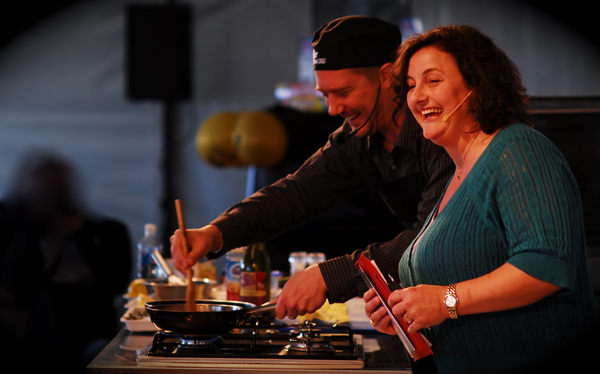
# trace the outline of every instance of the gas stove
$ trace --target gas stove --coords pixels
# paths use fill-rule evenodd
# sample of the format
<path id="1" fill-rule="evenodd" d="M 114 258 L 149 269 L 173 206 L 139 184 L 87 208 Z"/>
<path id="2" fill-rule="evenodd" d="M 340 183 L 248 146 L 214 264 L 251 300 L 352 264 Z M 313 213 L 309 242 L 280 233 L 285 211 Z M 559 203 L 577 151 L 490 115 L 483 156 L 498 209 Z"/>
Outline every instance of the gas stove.
<path id="1" fill-rule="evenodd" d="M 308 321 L 304 323 L 289 325 L 282 324 L 256 325 L 241 325 L 225 334 L 217 335 L 204 335 L 184 334 L 160 331 L 155 334 L 151 342 L 138 356 L 138 366 L 161 367 L 233 368 L 269 368 L 284 369 L 293 366 L 308 369 L 359 369 L 364 367 L 364 355 L 362 347 L 362 336 L 354 335 L 349 327 L 337 325 L 321 325 Z"/>

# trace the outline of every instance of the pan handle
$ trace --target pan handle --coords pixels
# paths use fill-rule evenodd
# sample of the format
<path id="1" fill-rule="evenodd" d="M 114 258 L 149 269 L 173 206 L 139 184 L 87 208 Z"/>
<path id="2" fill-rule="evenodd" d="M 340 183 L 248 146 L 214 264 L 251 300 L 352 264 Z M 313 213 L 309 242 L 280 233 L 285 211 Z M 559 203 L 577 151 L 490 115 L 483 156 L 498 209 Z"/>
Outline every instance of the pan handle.
<path id="1" fill-rule="evenodd" d="M 269 323 L 273 321 L 275 317 L 274 315 L 276 303 L 271 304 L 264 304 L 260 306 L 252 308 L 246 309 L 246 310 L 238 324 L 244 324 L 242 323 L 261 321 L 264 323 Z"/>
<path id="2" fill-rule="evenodd" d="M 266 303 L 262 305 L 247 310 L 247 314 L 264 314 L 269 313 L 274 311 L 277 304 L 275 303 Z"/>

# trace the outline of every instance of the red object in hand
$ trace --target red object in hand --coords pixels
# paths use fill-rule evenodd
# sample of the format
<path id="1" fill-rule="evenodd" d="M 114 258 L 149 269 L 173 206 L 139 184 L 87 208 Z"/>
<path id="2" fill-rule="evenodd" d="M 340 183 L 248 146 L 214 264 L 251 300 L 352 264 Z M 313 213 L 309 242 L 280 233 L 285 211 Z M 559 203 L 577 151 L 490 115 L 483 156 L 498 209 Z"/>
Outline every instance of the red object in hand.
<path id="1" fill-rule="evenodd" d="M 355 264 L 355 266 L 369 287 L 374 289 L 381 301 L 391 319 L 393 325 L 400 339 L 403 343 L 407 351 L 415 361 L 421 358 L 431 355 L 434 352 L 430 349 L 431 344 L 420 332 L 416 333 L 408 333 L 409 324 L 402 318 L 398 319 L 392 312 L 390 307 L 387 302 L 392 291 L 390 289 L 386 280 L 374 262 L 370 261 L 362 254 Z"/>

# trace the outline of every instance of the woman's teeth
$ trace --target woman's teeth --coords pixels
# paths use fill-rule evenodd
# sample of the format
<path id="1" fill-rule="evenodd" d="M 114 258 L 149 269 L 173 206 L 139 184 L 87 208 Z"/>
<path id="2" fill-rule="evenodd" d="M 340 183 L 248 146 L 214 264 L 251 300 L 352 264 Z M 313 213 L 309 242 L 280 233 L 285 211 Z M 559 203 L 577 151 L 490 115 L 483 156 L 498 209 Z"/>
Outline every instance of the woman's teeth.
<path id="1" fill-rule="evenodd" d="M 426 109 L 422 111 L 421 112 L 423 116 L 427 118 L 430 117 L 434 117 L 440 115 L 443 111 L 443 109 L 439 108 L 434 108 L 430 109 Z"/>

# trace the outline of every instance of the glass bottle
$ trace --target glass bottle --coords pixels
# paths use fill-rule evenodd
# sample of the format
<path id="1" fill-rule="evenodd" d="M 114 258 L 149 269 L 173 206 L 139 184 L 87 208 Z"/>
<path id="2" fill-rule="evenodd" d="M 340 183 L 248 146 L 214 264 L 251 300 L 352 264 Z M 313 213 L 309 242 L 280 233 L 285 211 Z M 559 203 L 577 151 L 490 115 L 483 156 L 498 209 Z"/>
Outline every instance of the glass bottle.
<path id="1" fill-rule="evenodd" d="M 258 243 L 246 247 L 245 253 L 241 263 L 240 292 L 240 301 L 252 303 L 258 306 L 270 301 L 271 268 L 270 261 L 268 254 L 263 243 Z"/>

